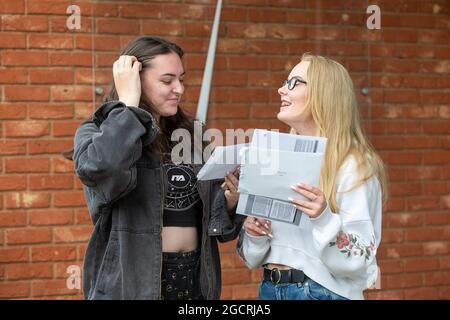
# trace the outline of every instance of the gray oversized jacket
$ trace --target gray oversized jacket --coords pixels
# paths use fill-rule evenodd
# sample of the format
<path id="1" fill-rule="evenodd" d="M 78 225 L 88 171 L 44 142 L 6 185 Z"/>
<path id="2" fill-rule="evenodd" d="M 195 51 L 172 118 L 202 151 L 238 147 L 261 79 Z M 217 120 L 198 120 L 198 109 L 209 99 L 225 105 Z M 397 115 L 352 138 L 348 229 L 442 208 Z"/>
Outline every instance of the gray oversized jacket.
<path id="1" fill-rule="evenodd" d="M 82 182 L 88 207 L 94 227 L 85 255 L 83 274 L 83 291 L 86 299 L 160 299 L 160 290 L 162 259 L 162 217 L 165 189 L 160 160 L 147 147 L 154 139 L 159 130 L 151 114 L 142 109 L 129 107 L 118 101 L 111 101 L 102 105 L 89 120 L 83 123 L 76 132 L 74 144 L 74 157 L 76 173 Z M 235 214 L 230 215 L 226 209 L 224 193 L 220 187 L 221 179 L 210 181 L 199 181 L 198 187 L 203 206 L 201 250 L 200 285 L 203 296 L 207 299 L 219 299 L 221 288 L 221 272 L 217 240 L 224 242 L 236 238 L 242 226 L 243 217 Z M 197 173 L 202 165 L 197 165 L 193 167 Z"/>

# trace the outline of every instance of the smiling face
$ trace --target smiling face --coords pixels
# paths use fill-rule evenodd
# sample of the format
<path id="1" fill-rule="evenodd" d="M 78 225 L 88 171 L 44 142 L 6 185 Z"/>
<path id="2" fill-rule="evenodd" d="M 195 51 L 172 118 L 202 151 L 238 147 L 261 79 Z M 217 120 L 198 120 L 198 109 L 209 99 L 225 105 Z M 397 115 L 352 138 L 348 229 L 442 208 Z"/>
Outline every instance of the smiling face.
<path id="1" fill-rule="evenodd" d="M 146 99 L 151 102 L 153 111 L 156 115 L 165 117 L 175 115 L 183 93 L 184 93 L 184 84 L 183 84 L 185 72 L 181 59 L 176 53 L 171 53 L 167 54 L 159 55 L 150 61 L 150 67 L 144 69 L 141 76 L 142 92 Z"/>
<path id="2" fill-rule="evenodd" d="M 303 123 L 312 119 L 310 110 L 305 110 L 305 106 L 307 99 L 307 85 L 299 81 L 291 80 L 296 82 L 295 86 L 292 90 L 288 89 L 288 83 L 277 90 L 281 97 L 281 104 L 280 111 L 277 116 L 278 119 L 292 127 L 299 123 Z M 293 78 L 308 82 L 307 76 L 307 72 L 310 62 L 308 61 L 302 61 L 294 67 L 289 75 L 289 80 Z"/>

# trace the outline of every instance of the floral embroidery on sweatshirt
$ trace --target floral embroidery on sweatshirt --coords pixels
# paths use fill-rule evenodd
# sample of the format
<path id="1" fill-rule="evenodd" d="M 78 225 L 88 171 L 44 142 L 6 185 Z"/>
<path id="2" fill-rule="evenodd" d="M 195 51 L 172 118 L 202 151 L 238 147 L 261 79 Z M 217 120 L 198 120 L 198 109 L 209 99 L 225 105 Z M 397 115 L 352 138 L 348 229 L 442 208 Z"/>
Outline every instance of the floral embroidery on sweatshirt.
<path id="1" fill-rule="evenodd" d="M 330 242 L 329 247 L 337 246 L 341 253 L 346 254 L 348 258 L 355 256 L 365 256 L 365 260 L 369 260 L 371 256 L 375 254 L 375 240 L 373 239 L 368 246 L 361 243 L 359 237 L 353 234 L 349 233 L 347 234 L 342 231 L 340 231 L 337 236 L 335 242 Z"/>

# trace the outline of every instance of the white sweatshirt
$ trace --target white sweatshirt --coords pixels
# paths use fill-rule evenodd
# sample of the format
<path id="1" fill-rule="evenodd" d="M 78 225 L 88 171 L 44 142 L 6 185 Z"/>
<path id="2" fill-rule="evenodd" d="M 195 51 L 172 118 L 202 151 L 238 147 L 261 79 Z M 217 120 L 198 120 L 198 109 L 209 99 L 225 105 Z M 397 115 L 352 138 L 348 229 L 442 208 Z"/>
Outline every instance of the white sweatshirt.
<path id="1" fill-rule="evenodd" d="M 354 185 L 358 178 L 356 171 L 357 165 L 353 157 L 349 157 L 344 163 L 339 172 L 337 179 L 337 201 L 340 211 L 335 215 L 328 206 L 321 215 L 314 219 L 310 219 L 306 214 L 302 214 L 299 226 L 281 222 L 272 221 L 272 227 L 273 240 L 266 236 L 252 236 L 245 232 L 238 246 L 238 251 L 249 268 L 258 268 L 268 263 L 283 264 L 295 269 L 303 270 L 306 275 L 323 286 L 337 294 L 350 299 L 364 299 L 363 290 L 372 286 L 377 279 L 378 269 L 375 256 L 381 237 L 382 196 L 380 185 L 377 178 L 373 177 L 361 185 L 348 192 L 344 192 Z"/>

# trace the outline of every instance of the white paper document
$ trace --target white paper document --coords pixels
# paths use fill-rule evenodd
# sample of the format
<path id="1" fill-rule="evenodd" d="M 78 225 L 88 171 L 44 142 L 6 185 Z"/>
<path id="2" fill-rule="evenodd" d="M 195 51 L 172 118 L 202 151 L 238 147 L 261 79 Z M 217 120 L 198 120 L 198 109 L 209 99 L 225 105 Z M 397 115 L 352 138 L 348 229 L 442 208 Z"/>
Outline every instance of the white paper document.
<path id="1" fill-rule="evenodd" d="M 211 156 L 206 163 L 201 169 L 197 175 L 198 180 L 204 180 L 223 179 L 227 172 L 233 172 L 237 167 L 241 163 L 239 154 L 241 149 L 249 145 L 250 144 L 236 144 L 238 145 L 224 146 L 219 146 L 215 148 Z"/>
<path id="2" fill-rule="evenodd" d="M 238 214 L 257 216 L 268 219 L 299 225 L 302 214 L 288 199 L 288 197 L 303 198 L 300 194 L 292 190 L 290 186 L 297 183 L 302 182 L 317 186 L 320 178 L 321 167 L 326 146 L 326 138 L 286 134 L 257 129 L 254 133 L 252 140 L 251 147 L 241 151 L 243 154 L 239 187 L 240 195 L 237 210 Z"/>
<path id="3" fill-rule="evenodd" d="M 286 133 L 282 133 L 260 129 L 255 129 L 252 138 L 250 146 L 265 149 L 272 149 L 288 151 L 299 152 L 325 153 L 327 139 L 322 137 L 308 136 L 290 134 Z"/>
<path id="4" fill-rule="evenodd" d="M 284 201 L 288 201 L 288 197 L 301 197 L 301 195 L 290 188 L 291 186 L 300 182 L 315 186 L 319 184 L 320 173 L 323 157 L 323 153 L 295 152 L 254 148 L 250 147 L 243 150 L 243 156 L 241 164 L 239 184 L 239 192 L 243 193 L 272 198 Z M 260 158 L 264 156 L 264 160 Z"/>

